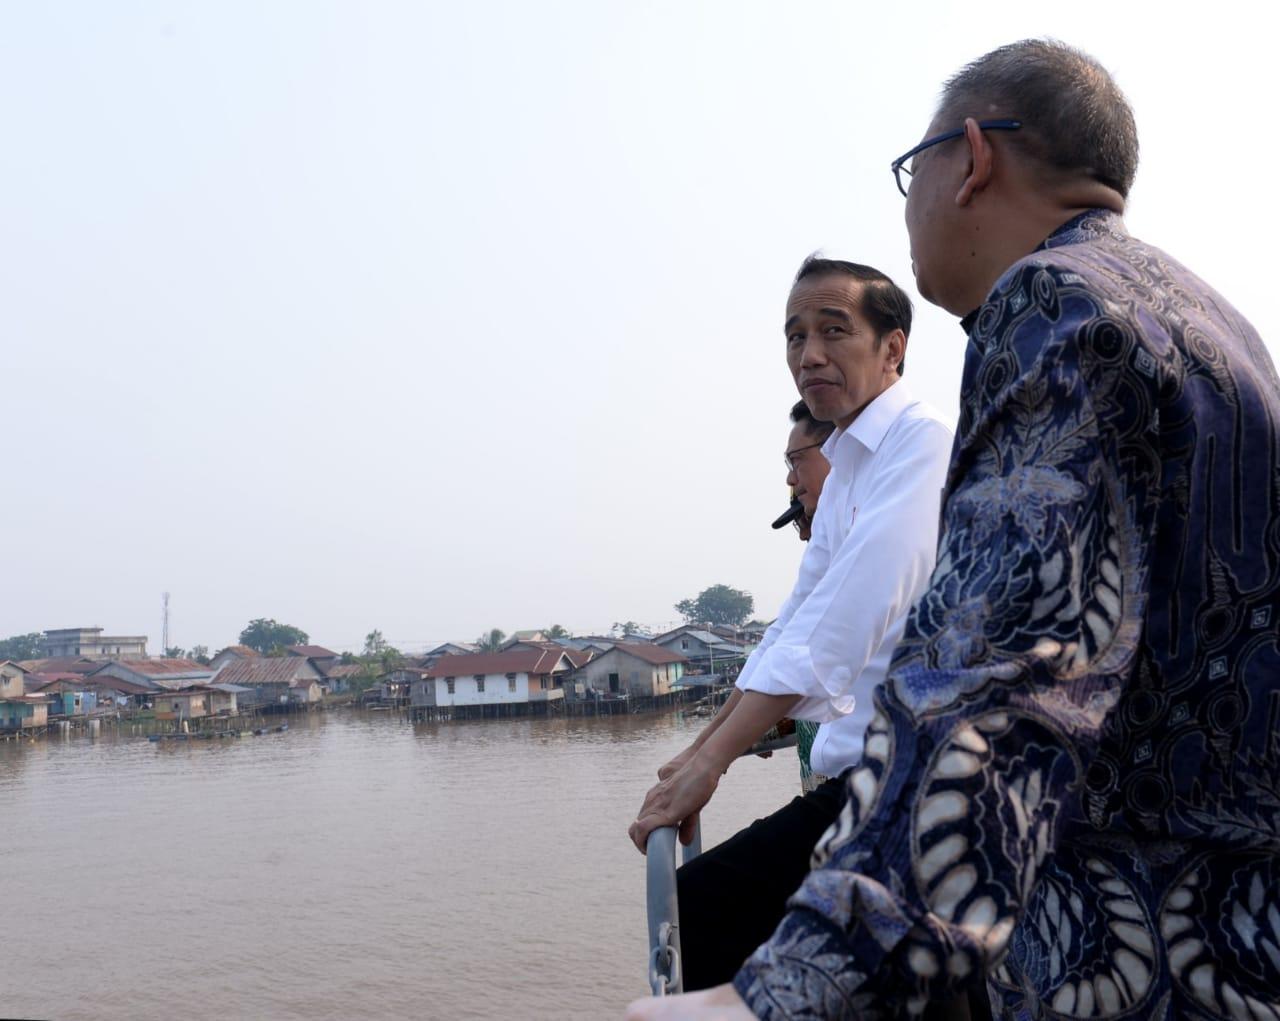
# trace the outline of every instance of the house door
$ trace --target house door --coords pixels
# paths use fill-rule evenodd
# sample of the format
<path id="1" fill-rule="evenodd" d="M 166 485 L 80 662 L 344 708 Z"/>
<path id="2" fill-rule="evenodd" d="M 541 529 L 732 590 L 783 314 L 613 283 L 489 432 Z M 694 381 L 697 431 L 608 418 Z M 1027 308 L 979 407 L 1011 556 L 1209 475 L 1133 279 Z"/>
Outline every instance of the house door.
<path id="1" fill-rule="evenodd" d="M 609 681 L 609 689 L 611 693 L 615 694 L 619 693 L 620 685 L 619 674 L 615 673 L 611 673 L 608 675 Z"/>

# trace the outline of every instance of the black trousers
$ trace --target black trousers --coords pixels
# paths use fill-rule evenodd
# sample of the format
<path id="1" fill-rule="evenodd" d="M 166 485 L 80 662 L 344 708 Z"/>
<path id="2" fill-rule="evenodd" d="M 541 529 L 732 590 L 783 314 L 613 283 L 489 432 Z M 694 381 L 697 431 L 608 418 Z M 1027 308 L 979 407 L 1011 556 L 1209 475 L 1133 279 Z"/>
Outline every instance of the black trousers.
<path id="1" fill-rule="evenodd" d="M 813 847 L 842 811 L 846 795 L 845 778 L 832 779 L 744 829 L 677 870 L 682 971 L 685 991 L 704 989 L 731 981 L 745 960 L 770 937 L 786 913 L 786 902 L 807 875 Z M 925 1015 L 927 1019 L 990 1019 L 985 990 L 978 989 L 957 1001 L 931 1006 Z"/>
<path id="2" fill-rule="evenodd" d="M 754 950 L 769 939 L 785 914 L 786 901 L 800 885 L 809 870 L 809 861 L 815 844 L 840 813 L 845 801 L 845 781 L 836 777 L 743 830 L 678 869 L 677 876 L 682 970 L 685 990 L 692 991 L 729 982 Z"/>

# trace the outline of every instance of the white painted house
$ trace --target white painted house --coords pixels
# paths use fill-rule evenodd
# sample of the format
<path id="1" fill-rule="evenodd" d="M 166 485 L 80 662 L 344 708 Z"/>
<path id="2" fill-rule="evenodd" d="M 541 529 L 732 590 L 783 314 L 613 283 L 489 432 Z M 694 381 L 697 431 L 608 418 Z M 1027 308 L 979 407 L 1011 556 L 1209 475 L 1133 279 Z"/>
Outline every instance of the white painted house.
<path id="1" fill-rule="evenodd" d="M 411 707 L 480 706 L 545 702 L 564 698 L 563 683 L 575 666 L 564 650 L 524 647 L 501 652 L 443 656 L 424 670 L 424 676 L 411 686 Z"/>

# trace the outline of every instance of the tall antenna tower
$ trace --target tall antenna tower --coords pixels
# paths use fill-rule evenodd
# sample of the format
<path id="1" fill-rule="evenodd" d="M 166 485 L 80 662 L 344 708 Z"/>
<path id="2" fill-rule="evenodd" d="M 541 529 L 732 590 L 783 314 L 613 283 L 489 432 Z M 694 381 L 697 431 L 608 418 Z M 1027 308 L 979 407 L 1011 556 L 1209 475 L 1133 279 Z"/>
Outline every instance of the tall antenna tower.
<path id="1" fill-rule="evenodd" d="M 170 613 L 169 609 L 170 597 L 170 593 L 166 591 L 162 595 L 163 614 L 161 656 L 166 655 L 169 647 L 169 623 Z"/>

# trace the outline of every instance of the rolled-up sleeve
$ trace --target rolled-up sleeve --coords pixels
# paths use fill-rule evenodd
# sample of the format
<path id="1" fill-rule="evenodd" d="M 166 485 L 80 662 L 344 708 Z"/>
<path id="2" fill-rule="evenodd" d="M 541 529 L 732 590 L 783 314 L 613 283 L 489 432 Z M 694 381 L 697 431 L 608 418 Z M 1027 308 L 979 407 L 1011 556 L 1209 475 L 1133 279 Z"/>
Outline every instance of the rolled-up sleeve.
<path id="1" fill-rule="evenodd" d="M 779 618 L 739 679 L 739 688 L 774 695 L 800 695 L 802 700 L 789 713 L 796 718 L 825 723 L 853 710 L 855 680 L 925 586 L 934 561 L 940 500 L 951 442 L 951 432 L 938 421 L 924 417 L 910 422 L 885 440 L 875 456 L 882 462 L 860 493 L 860 503 L 846 537 L 836 547 L 827 521 L 821 539 L 835 548 L 820 548 L 812 565 L 807 555 L 797 586 Z"/>

